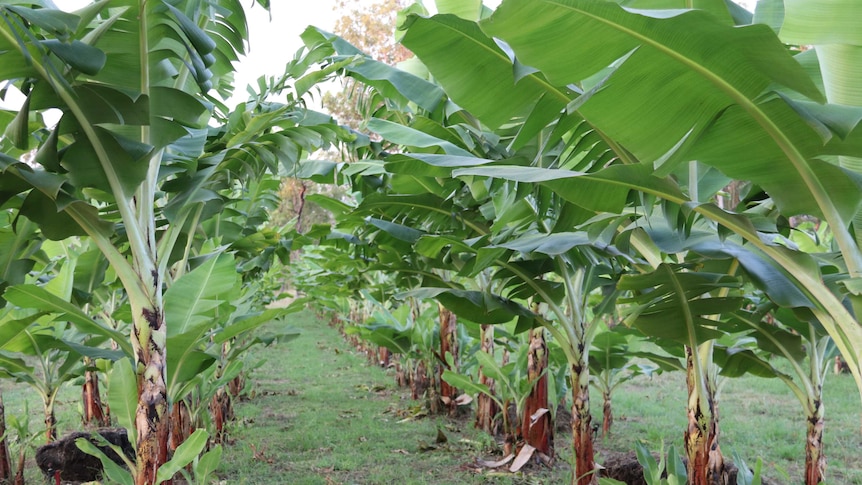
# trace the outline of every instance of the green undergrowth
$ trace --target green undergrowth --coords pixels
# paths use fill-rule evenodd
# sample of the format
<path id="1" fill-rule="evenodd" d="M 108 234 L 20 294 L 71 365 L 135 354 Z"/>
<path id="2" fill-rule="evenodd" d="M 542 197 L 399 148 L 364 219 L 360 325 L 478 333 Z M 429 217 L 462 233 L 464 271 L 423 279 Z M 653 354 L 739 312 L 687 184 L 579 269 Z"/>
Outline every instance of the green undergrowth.
<path id="1" fill-rule="evenodd" d="M 499 448 L 492 438 L 473 429 L 471 417 L 455 420 L 444 417 L 412 417 L 423 409 L 404 389 L 397 389 L 391 372 L 369 364 L 364 356 L 354 351 L 335 330 L 309 312 L 301 312 L 284 324 L 299 328 L 303 334 L 294 341 L 265 348 L 255 347 L 249 361 L 266 360 L 249 378 L 248 398 L 236 404 L 237 420 L 231 424 L 222 464 L 218 471 L 220 485 L 295 484 L 548 484 L 569 483 L 570 433 L 556 433 L 557 462 L 553 469 L 537 467 L 517 475 L 475 468 L 475 458 L 499 459 Z M 776 483 L 792 485 L 801 483 L 805 426 L 797 399 L 776 379 L 747 378 L 727 380 L 720 395 L 721 449 L 728 459 L 735 450 L 752 466 L 758 457 L 763 458 L 765 475 Z M 648 378 L 640 377 L 619 387 L 614 396 L 615 420 L 611 439 L 597 438 L 597 460 L 600 464 L 615 454 L 633 451 L 637 440 L 643 440 L 651 451 L 673 444 L 680 450 L 685 422 L 685 385 L 682 373 L 671 373 Z M 850 376 L 828 374 L 825 391 L 826 414 L 825 449 L 828 458 L 827 477 L 830 485 L 862 485 L 862 442 L 859 394 Z M 34 392 L 25 386 L 0 379 L 7 415 L 22 416 L 27 402 L 33 431 L 42 428 L 41 403 Z M 66 385 L 58 398 L 58 431 L 61 436 L 80 428 L 80 387 Z M 28 451 L 27 484 L 45 484 L 32 462 L 33 450 Z M 594 424 L 601 425 L 601 395 L 593 393 Z M 437 443 L 438 429 L 446 436 L 446 443 Z M 790 479 L 783 478 L 780 469 L 790 474 Z M 45 442 L 40 434 L 34 444 Z"/>
<path id="2" fill-rule="evenodd" d="M 471 465 L 477 456 L 494 456 L 489 452 L 496 447 L 491 438 L 474 430 L 470 420 L 452 420 L 441 417 L 410 418 L 422 409 L 404 390 L 396 389 L 392 376 L 376 366 L 368 365 L 365 356 L 354 352 L 335 330 L 320 322 L 311 313 L 305 312 L 294 317 L 290 324 L 301 329 L 301 337 L 284 346 L 257 350 L 266 361 L 252 376 L 254 398 L 237 404 L 237 420 L 230 430 L 231 443 L 227 448 L 219 474 L 229 484 L 414 484 L 543 483 L 554 476 L 563 477 L 565 473 L 543 472 L 534 477 L 503 474 L 499 476 L 477 473 Z M 446 443 L 438 443 L 438 428 L 446 438 Z"/>
<path id="3" fill-rule="evenodd" d="M 238 420 L 231 429 L 232 442 L 227 448 L 219 476 L 229 484 L 440 484 L 487 483 L 569 483 L 570 433 L 557 432 L 558 461 L 553 469 L 539 468 L 517 475 L 474 468 L 475 458 L 494 459 L 499 450 L 493 439 L 473 429 L 471 419 L 455 420 L 443 417 L 408 418 L 422 408 L 405 390 L 396 388 L 391 372 L 369 364 L 364 356 L 353 351 L 337 332 L 307 311 L 294 317 L 289 324 L 301 328 L 302 336 L 287 345 L 255 350 L 267 362 L 252 375 L 254 397 L 237 405 Z M 765 475 L 778 483 L 801 483 L 805 424 L 798 401 L 778 380 L 747 378 L 727 380 L 720 397 L 722 451 L 728 459 L 735 450 L 751 464 L 763 457 Z M 614 396 L 615 424 L 610 439 L 597 438 L 597 458 L 599 462 L 613 454 L 632 451 L 639 439 L 654 451 L 673 443 L 681 450 L 685 421 L 685 382 L 680 372 L 633 380 L 619 388 Z M 830 484 L 862 484 L 862 469 L 859 394 L 850 375 L 829 375 L 826 382 L 827 423 L 825 440 Z M 593 392 L 594 424 L 601 424 L 601 396 Z M 446 443 L 436 444 L 438 429 L 448 438 Z M 790 481 L 783 477 L 782 471 L 790 474 Z"/>
<path id="4" fill-rule="evenodd" d="M 781 484 L 803 484 L 804 454 L 806 424 L 800 403 L 779 379 L 747 377 L 725 380 L 719 397 L 720 445 L 726 460 L 730 460 L 734 450 L 752 467 L 759 456 L 764 462 L 764 475 Z M 684 374 L 669 373 L 651 378 L 638 378 L 623 385 L 615 392 L 613 404 L 615 417 L 611 439 L 599 440 L 599 448 L 620 451 L 633 450 L 637 440 L 644 440 L 651 450 L 658 451 L 663 440 L 666 446 L 673 443 L 681 451 L 686 422 Z M 862 441 L 860 395 L 850 374 L 834 375 L 830 372 L 826 379 L 825 390 L 826 423 L 824 445 L 828 461 L 826 483 L 833 485 L 862 485 Z M 594 407 L 601 407 L 600 395 L 592 395 Z M 601 414 L 594 412 L 594 420 L 600 424 Z"/>

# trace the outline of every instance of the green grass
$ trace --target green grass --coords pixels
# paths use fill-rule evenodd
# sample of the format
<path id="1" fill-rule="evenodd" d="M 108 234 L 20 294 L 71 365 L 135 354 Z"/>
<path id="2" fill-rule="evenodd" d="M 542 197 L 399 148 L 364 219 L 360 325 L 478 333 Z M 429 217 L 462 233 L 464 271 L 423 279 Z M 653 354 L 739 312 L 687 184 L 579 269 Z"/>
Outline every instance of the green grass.
<path id="1" fill-rule="evenodd" d="M 787 483 L 778 470 L 789 472 L 791 483 L 800 483 L 804 464 L 804 445 L 806 426 L 800 403 L 779 380 L 745 377 L 727 380 L 721 392 L 719 406 L 721 434 L 720 443 L 723 453 L 728 459 L 735 450 L 752 466 L 759 456 L 765 461 L 764 474 L 780 483 Z M 681 447 L 685 422 L 685 382 L 682 373 L 673 373 L 635 380 L 620 386 L 614 397 L 615 421 L 613 438 L 602 443 L 602 447 L 619 451 L 634 448 L 634 442 L 639 439 L 647 441 L 650 449 L 659 450 L 662 441 Z M 828 484 L 862 485 L 862 436 L 860 432 L 860 397 L 851 376 L 829 374 L 824 388 L 826 413 L 825 450 L 828 460 L 827 474 Z M 599 414 L 594 414 L 594 419 L 600 419 Z"/>
<path id="2" fill-rule="evenodd" d="M 237 441 L 229 448 L 222 469 L 228 483 L 554 483 L 566 483 L 569 477 L 570 435 L 558 433 L 556 445 L 559 456 L 557 468 L 526 476 L 477 475 L 461 467 L 479 456 L 489 457 L 494 445 L 468 422 L 438 417 L 400 423 L 400 413 L 416 406 L 406 391 L 394 388 L 394 378 L 351 350 L 335 331 L 303 312 L 292 323 L 302 329 L 304 335 L 288 345 L 260 351 L 268 360 L 253 376 L 260 396 L 237 407 L 240 420 L 231 434 Z M 792 483 L 799 483 L 804 463 L 804 421 L 799 403 L 780 381 L 750 377 L 726 381 L 721 396 L 721 447 L 727 458 L 735 450 L 752 465 L 758 457 L 764 458 L 766 476 L 785 484 L 779 469 L 790 473 Z M 645 440 L 649 448 L 658 451 L 662 442 L 682 447 L 682 435 L 686 423 L 684 375 L 674 373 L 633 380 L 620 387 L 614 395 L 615 424 L 611 439 L 599 440 L 598 457 L 611 452 L 633 451 L 637 440 Z M 862 484 L 862 469 L 859 394 L 850 375 L 828 375 L 825 392 L 827 423 L 825 442 L 830 484 Z M 438 426 L 448 434 L 450 443 L 434 451 L 420 452 L 420 442 L 433 443 Z M 594 423 L 600 423 L 600 396 L 594 394 Z M 262 454 L 255 460 L 253 448 Z"/>
<path id="3" fill-rule="evenodd" d="M 558 461 L 554 469 L 536 469 L 521 475 L 477 471 L 470 466 L 477 457 L 492 458 L 497 446 L 491 438 L 473 429 L 472 421 L 433 417 L 404 420 L 421 407 L 404 390 L 396 388 L 392 374 L 368 363 L 364 356 L 354 352 L 338 333 L 307 311 L 293 316 L 288 324 L 300 328 L 303 334 L 293 342 L 254 350 L 249 360 L 266 359 L 248 381 L 254 397 L 236 404 L 237 420 L 230 427 L 230 436 L 218 474 L 223 484 L 480 484 L 569 483 L 570 435 L 557 434 Z M 805 425 L 798 402 L 778 380 L 746 378 L 727 381 L 720 400 L 722 450 L 727 458 L 735 450 L 752 465 L 759 456 L 764 459 L 766 476 L 781 484 L 801 483 Z M 619 387 L 614 396 L 615 421 L 612 438 L 598 441 L 597 456 L 599 462 L 610 453 L 633 451 L 636 440 L 644 440 L 650 449 L 657 451 L 663 442 L 681 447 L 685 418 L 685 377 L 678 373 L 636 379 Z M 827 474 L 830 485 L 862 485 L 862 443 L 859 394 L 850 375 L 828 375 L 825 391 L 826 415 L 825 450 L 829 461 Z M 41 402 L 29 388 L 0 381 L 8 414 L 21 415 L 27 401 L 34 429 L 41 427 Z M 80 387 L 67 386 L 60 395 L 57 409 L 60 435 L 79 428 Z M 433 444 L 440 428 L 449 441 L 427 452 L 422 449 Z M 600 423 L 600 395 L 593 393 L 594 423 Z M 28 483 L 43 483 L 31 460 Z M 782 479 L 779 468 L 790 472 L 791 480 Z"/>
<path id="4" fill-rule="evenodd" d="M 490 477 L 462 470 L 460 466 L 469 464 L 493 442 L 490 438 L 474 431 L 471 422 L 450 420 L 442 417 L 404 420 L 418 407 L 403 390 L 395 389 L 393 378 L 377 367 L 368 365 L 365 357 L 352 351 L 335 330 L 323 324 L 308 313 L 301 313 L 290 324 L 302 328 L 302 336 L 285 346 L 262 350 L 260 355 L 268 360 L 253 376 L 256 397 L 237 406 L 238 419 L 231 429 L 232 444 L 228 446 L 219 475 L 230 484 L 326 484 L 330 483 L 399 484 L 443 483 L 450 484 L 487 483 L 526 483 L 523 478 L 510 476 Z M 435 445 L 438 427 L 448 436 L 448 443 Z M 433 451 L 421 451 L 427 445 L 437 446 Z"/>

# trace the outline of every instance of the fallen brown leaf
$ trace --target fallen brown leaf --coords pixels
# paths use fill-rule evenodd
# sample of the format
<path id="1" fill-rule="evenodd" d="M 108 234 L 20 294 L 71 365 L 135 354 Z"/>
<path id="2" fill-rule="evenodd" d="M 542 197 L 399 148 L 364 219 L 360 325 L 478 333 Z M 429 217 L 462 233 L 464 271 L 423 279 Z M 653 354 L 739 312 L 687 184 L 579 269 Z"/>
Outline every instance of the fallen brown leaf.
<path id="1" fill-rule="evenodd" d="M 513 462 L 509 470 L 514 473 L 520 470 L 523 466 L 527 464 L 533 455 L 536 450 L 536 448 L 528 444 L 524 444 L 517 456 Z"/>
<path id="2" fill-rule="evenodd" d="M 515 456 L 514 454 L 510 454 L 500 460 L 496 461 L 488 461 L 480 459 L 477 459 L 477 463 L 481 466 L 487 468 L 497 468 L 507 464 L 513 460 Z"/>

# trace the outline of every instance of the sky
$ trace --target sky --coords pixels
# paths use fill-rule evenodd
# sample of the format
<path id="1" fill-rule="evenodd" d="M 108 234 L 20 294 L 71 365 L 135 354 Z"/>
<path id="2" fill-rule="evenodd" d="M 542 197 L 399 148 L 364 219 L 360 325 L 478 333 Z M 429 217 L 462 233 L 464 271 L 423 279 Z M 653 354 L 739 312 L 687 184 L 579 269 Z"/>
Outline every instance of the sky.
<path id="1" fill-rule="evenodd" d="M 245 85 L 254 84 L 261 75 L 277 76 L 283 74 L 285 65 L 291 60 L 296 52 L 302 45 L 300 35 L 310 24 L 327 31 L 332 31 L 341 13 L 335 10 L 337 0 L 273 0 L 271 4 L 272 22 L 267 11 L 256 4 L 245 12 L 250 27 L 249 52 L 238 67 L 235 76 L 235 97 L 245 98 Z M 249 0 L 242 3 L 248 6 Z"/>

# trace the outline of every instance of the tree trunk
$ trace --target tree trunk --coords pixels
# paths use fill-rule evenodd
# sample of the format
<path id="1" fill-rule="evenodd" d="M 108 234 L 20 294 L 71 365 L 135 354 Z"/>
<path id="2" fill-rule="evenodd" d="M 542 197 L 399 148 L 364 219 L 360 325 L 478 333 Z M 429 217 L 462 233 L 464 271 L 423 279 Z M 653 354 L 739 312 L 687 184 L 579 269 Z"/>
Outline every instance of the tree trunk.
<path id="1" fill-rule="evenodd" d="M 488 395 L 480 393 L 477 397 L 477 405 L 475 427 L 493 435 L 497 433 L 496 417 L 499 412 L 497 403 Z M 493 356 L 494 348 L 494 329 L 493 325 L 482 324 L 481 327 L 481 351 Z M 479 383 L 487 386 L 491 393 L 495 393 L 495 383 L 494 379 L 484 375 L 481 365 L 478 372 L 478 377 Z"/>
<path id="2" fill-rule="evenodd" d="M 531 331 L 528 359 L 528 379 L 532 384 L 532 389 L 526 400 L 520 426 L 520 435 L 528 444 L 547 456 L 553 458 L 554 454 L 553 443 L 553 426 L 548 397 L 548 376 L 546 371 L 548 366 L 548 350 L 544 334 L 544 329 L 540 327 Z"/>
<path id="3" fill-rule="evenodd" d="M 439 384 L 439 398 L 442 402 L 449 415 L 454 415 L 457 407 L 455 400 L 457 396 L 457 390 L 442 379 L 443 372 L 448 369 L 457 373 L 457 365 L 458 352 L 457 343 L 457 316 L 438 303 L 439 309 L 440 337 L 440 357 L 445 360 L 437 366 L 437 378 L 436 380 Z M 452 369 L 449 369 L 447 354 L 451 355 L 454 365 Z"/>
<path id="4" fill-rule="evenodd" d="M 685 447 L 688 460 L 688 479 L 690 485 L 722 485 L 727 483 L 728 476 L 719 445 L 719 431 L 717 409 L 717 403 L 714 398 L 711 385 L 707 382 L 704 387 L 707 391 L 707 396 L 700 396 L 698 377 L 695 371 L 694 360 L 697 356 L 697 351 L 686 346 L 687 366 L 687 383 L 689 398 L 688 403 L 688 426 L 684 435 Z"/>
<path id="5" fill-rule="evenodd" d="M 7 433 L 5 417 L 5 407 L 2 398 L 2 393 L 0 393 L 0 483 L 10 483 L 11 479 L 13 478 L 11 466 L 11 462 L 7 439 Z"/>
<path id="6" fill-rule="evenodd" d="M 185 400 L 179 400 L 173 404 L 171 411 L 171 420 L 170 418 L 171 429 L 169 443 L 169 447 L 172 452 L 188 438 L 192 431 L 191 418 Z"/>
<path id="7" fill-rule="evenodd" d="M 389 367 L 391 360 L 391 353 L 389 349 L 385 347 L 378 347 L 378 363 L 381 367 L 385 369 Z"/>
<path id="8" fill-rule="evenodd" d="M 826 458 L 823 452 L 824 408 L 821 400 L 817 399 L 810 404 L 814 410 L 807 418 L 806 452 L 805 475 L 805 485 L 815 485 L 822 482 L 825 474 L 826 464 Z"/>
<path id="9" fill-rule="evenodd" d="M 234 419 L 234 412 L 232 406 L 231 399 L 227 392 L 222 388 L 217 390 L 210 403 L 210 410 L 215 429 L 215 433 L 213 439 L 215 443 L 223 443 L 225 434 L 225 424 Z"/>
<path id="10" fill-rule="evenodd" d="M 26 461 L 26 453 L 27 447 L 22 443 L 18 450 L 18 461 L 16 471 L 16 473 L 12 482 L 13 485 L 25 485 L 25 479 L 24 472 Z M 59 481 L 58 475 L 55 475 L 55 478 L 59 484 Z"/>
<path id="11" fill-rule="evenodd" d="M 611 396 L 610 392 L 603 392 L 603 412 L 602 435 L 603 439 L 609 438 L 611 435 L 611 429 L 613 421 L 612 406 Z"/>
<path id="12" fill-rule="evenodd" d="M 413 378 L 411 384 L 412 399 L 416 400 L 420 399 L 424 396 L 429 384 L 426 366 L 424 360 L 419 360 L 415 368 Z"/>
<path id="13" fill-rule="evenodd" d="M 238 398 L 240 394 L 245 387 L 246 382 L 244 373 L 240 372 L 239 374 L 228 383 L 228 390 L 231 396 L 235 398 Z"/>
<path id="14" fill-rule="evenodd" d="M 571 375 L 573 400 L 572 409 L 572 417 L 573 453 L 575 457 L 575 467 L 573 471 L 572 485 L 593 485 L 598 483 L 598 475 L 595 471 L 594 449 L 589 397 L 589 368 L 587 364 L 588 355 L 584 352 L 579 355 L 579 361 L 572 365 Z"/>
<path id="15" fill-rule="evenodd" d="M 141 372 L 138 377 L 138 402 L 135 421 L 137 433 L 137 471 L 135 485 L 155 485 L 157 469 L 168 460 L 169 410 L 167 400 L 166 377 L 166 328 L 161 304 L 152 306 L 138 309 L 142 318 L 135 318 L 132 340 L 132 344 L 136 354 L 136 362 Z"/>
<path id="16" fill-rule="evenodd" d="M 26 463 L 25 457 L 26 459 L 25 453 L 22 451 L 19 458 L 18 467 L 16 473 L 12 482 L 13 485 L 25 485 L 24 471 L 25 461 Z"/>
<path id="17" fill-rule="evenodd" d="M 409 380 L 406 372 L 400 361 L 395 361 L 395 382 L 398 387 L 403 388 L 407 386 Z"/>
<path id="18" fill-rule="evenodd" d="M 97 427 L 106 427 L 110 426 L 110 421 L 107 416 L 100 398 L 100 394 L 98 378 L 98 374 L 94 371 L 87 370 L 85 373 L 85 379 L 82 388 L 83 410 L 83 425 L 90 425 L 94 420 Z M 92 368 L 92 360 L 85 357 L 85 365 Z"/>
<path id="19" fill-rule="evenodd" d="M 56 420 L 53 403 L 51 402 L 46 402 L 44 405 L 44 421 L 46 428 L 46 443 L 50 443 L 57 440 L 56 425 Z"/>

